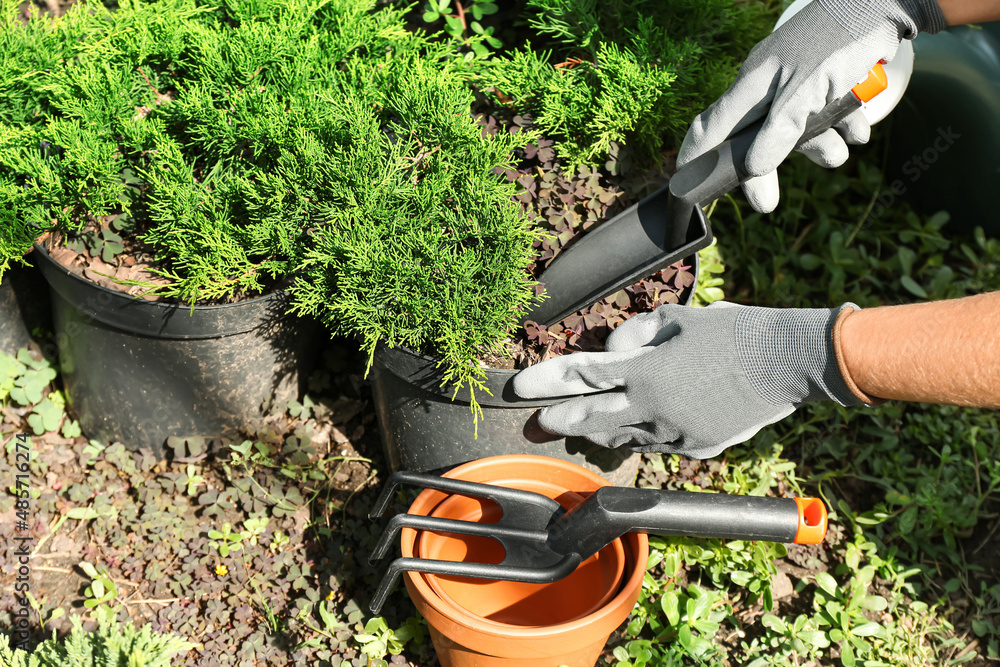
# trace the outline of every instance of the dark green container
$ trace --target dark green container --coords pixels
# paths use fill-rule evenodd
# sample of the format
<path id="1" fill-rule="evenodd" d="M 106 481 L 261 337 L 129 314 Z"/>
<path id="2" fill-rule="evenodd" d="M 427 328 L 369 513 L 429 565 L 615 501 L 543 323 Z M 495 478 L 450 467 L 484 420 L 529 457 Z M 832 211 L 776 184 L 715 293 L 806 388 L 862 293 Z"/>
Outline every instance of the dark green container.
<path id="1" fill-rule="evenodd" d="M 914 41 L 914 72 L 902 100 L 887 120 L 890 124 L 890 143 L 885 185 L 879 205 L 890 206 L 899 198 L 905 199 L 926 215 L 944 209 L 951 214 L 951 228 L 966 231 L 981 225 L 989 235 L 1000 236 L 1000 216 L 997 209 L 997 193 L 1000 189 L 1000 25 L 985 24 L 981 27 L 955 26 L 935 35 L 920 35 Z"/>

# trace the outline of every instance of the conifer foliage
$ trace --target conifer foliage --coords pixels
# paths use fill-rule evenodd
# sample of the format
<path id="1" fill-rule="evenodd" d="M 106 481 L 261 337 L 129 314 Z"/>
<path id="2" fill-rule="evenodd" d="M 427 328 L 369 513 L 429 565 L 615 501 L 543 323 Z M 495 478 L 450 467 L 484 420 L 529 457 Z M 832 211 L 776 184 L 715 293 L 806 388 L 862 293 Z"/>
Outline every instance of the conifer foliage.
<path id="1" fill-rule="evenodd" d="M 534 292 L 528 271 L 535 235 L 513 198 L 516 187 L 499 173 L 512 157 L 512 136 L 484 137 L 471 114 L 468 63 L 455 46 L 406 29 L 403 9 L 374 6 L 373 0 L 123 0 L 114 12 L 95 2 L 80 2 L 63 17 L 36 16 L 22 22 L 16 0 L 4 0 L 0 40 L 0 273 L 48 229 L 71 235 L 93 227 L 105 216 L 126 212 L 137 239 L 152 249 L 170 284 L 159 293 L 191 303 L 256 294 L 276 283 L 292 284 L 297 310 L 319 316 L 336 333 L 360 335 L 367 351 L 380 342 L 443 354 L 447 380 L 477 386 L 482 373 L 472 355 L 496 348 Z"/>
<path id="2" fill-rule="evenodd" d="M 534 42 L 485 63 L 479 83 L 517 111 L 534 115 L 535 126 L 546 136 L 560 137 L 555 146 L 558 155 L 574 164 L 597 164 L 604 161 L 613 143 L 624 144 L 644 163 L 654 162 L 661 149 L 679 141 L 693 118 L 726 90 L 751 46 L 766 35 L 774 19 L 774 1 L 714 0 L 527 0 L 529 25 L 535 31 Z"/>
<path id="3" fill-rule="evenodd" d="M 73 626 L 71 633 L 62 641 L 57 640 L 53 629 L 53 638 L 40 643 L 31 654 L 19 649 L 12 649 L 8 637 L 0 632 L 0 664 L 4 667 L 148 667 L 170 667 L 173 657 L 193 649 L 195 645 L 175 634 L 161 634 L 153 631 L 149 623 L 137 629 L 131 621 L 123 625 L 112 614 L 109 618 L 108 614 L 99 616 L 97 628 L 91 632 L 84 631 L 79 615 L 70 615 Z"/>

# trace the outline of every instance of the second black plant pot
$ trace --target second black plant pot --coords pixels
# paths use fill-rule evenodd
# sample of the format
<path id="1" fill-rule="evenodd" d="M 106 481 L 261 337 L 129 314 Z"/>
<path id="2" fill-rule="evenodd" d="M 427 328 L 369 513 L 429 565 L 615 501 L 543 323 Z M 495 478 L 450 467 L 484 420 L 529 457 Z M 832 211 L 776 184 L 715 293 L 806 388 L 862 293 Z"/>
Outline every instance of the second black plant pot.
<path id="1" fill-rule="evenodd" d="M 601 475 L 617 486 L 632 485 L 637 474 L 640 456 L 627 447 L 608 449 L 579 437 L 563 438 L 547 433 L 537 425 L 536 411 L 556 402 L 551 400 L 524 400 L 515 395 L 512 385 L 516 370 L 486 369 L 486 384 L 493 396 L 479 390 L 475 396 L 485 415 L 479 422 L 477 438 L 467 390 L 463 388 L 452 401 L 453 388 L 441 385 L 441 374 L 437 359 L 404 348 L 380 346 L 374 356 L 372 388 L 385 453 L 392 470 L 437 471 L 488 456 L 512 454 L 537 454 L 577 463 Z M 689 305 L 695 291 L 692 287 L 684 304 Z M 692 259 L 696 276 L 698 264 L 696 256 Z"/>
<path id="2" fill-rule="evenodd" d="M 504 454 L 536 454 L 573 462 L 593 470 L 616 485 L 630 485 L 637 474 L 639 457 L 626 447 L 607 449 L 582 438 L 559 438 L 543 431 L 534 417 L 536 411 L 555 402 L 521 400 L 513 393 L 512 380 L 518 371 L 487 369 L 486 384 L 494 396 L 478 391 L 475 396 L 485 415 L 479 420 L 477 438 L 467 390 L 463 390 L 452 400 L 452 388 L 440 386 L 441 376 L 436 359 L 402 348 L 380 347 L 376 352 L 373 367 L 373 393 L 385 452 L 392 470 L 437 471 L 480 458 Z"/>
<path id="3" fill-rule="evenodd" d="M 36 245 L 39 266 L 52 291 L 55 338 L 67 400 L 86 437 L 108 442 L 116 441 L 133 450 L 147 446 L 162 458 L 167 454 L 166 440 L 170 437 L 236 437 L 260 418 L 267 398 L 284 401 L 296 398 L 313 362 L 321 330 L 314 323 L 286 315 L 290 296 L 282 291 L 232 304 L 193 307 L 138 299 L 97 285 L 61 267 Z"/>

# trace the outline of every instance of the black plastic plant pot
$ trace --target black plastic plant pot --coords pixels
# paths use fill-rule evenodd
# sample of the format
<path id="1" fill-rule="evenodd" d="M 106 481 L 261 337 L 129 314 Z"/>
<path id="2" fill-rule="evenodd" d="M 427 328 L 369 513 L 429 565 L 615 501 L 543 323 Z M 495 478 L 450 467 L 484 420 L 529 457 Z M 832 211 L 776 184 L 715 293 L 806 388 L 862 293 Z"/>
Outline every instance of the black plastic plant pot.
<path id="1" fill-rule="evenodd" d="M 312 366 L 321 330 L 315 323 L 288 315 L 289 294 L 280 292 L 230 304 L 193 307 L 139 299 L 97 285 L 61 267 L 36 245 L 39 266 L 51 289 L 55 337 L 68 404 L 87 437 L 108 442 L 120 442 L 130 449 L 151 448 L 161 459 L 167 455 L 166 439 L 170 437 L 237 437 L 242 429 L 257 423 L 267 400 L 285 401 L 299 397 L 300 387 Z"/>
<path id="2" fill-rule="evenodd" d="M 51 311 L 49 301 L 49 293 L 37 268 L 32 265 L 23 266 L 14 263 L 6 272 L 0 285 L 0 351 L 14 356 L 20 348 L 27 346 L 31 342 L 33 333 L 36 329 L 51 330 Z"/>
<path id="3" fill-rule="evenodd" d="M 419 472 L 438 471 L 488 456 L 514 454 L 535 454 L 574 462 L 596 472 L 618 487 L 632 484 L 637 474 L 640 456 L 627 447 L 607 449 L 582 438 L 560 438 L 544 431 L 537 423 L 537 411 L 557 401 L 520 399 L 513 391 L 513 380 L 517 370 L 486 369 L 486 384 L 493 396 L 477 390 L 476 399 L 484 413 L 479 422 L 477 438 L 467 390 L 463 388 L 452 401 L 453 388 L 442 386 L 438 359 L 404 348 L 380 346 L 376 351 L 372 374 L 374 399 L 386 458 L 393 471 L 404 470 Z M 697 256 L 693 256 L 694 270 L 697 276 Z M 694 297 L 691 289 L 684 305 Z"/>

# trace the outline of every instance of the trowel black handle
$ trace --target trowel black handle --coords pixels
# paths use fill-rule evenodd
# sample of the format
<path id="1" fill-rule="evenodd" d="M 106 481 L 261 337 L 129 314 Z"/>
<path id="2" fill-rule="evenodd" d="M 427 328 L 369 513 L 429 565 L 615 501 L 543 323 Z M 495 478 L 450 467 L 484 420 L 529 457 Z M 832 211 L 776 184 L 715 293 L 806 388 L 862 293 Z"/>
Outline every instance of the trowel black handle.
<path id="1" fill-rule="evenodd" d="M 670 191 L 676 197 L 687 202 L 704 205 L 724 195 L 751 177 L 746 170 L 746 158 L 750 148 L 766 120 L 762 118 L 733 135 L 721 144 L 688 163 L 674 175 L 670 182 Z M 881 64 L 877 64 L 871 71 L 868 78 L 842 97 L 826 106 L 822 111 L 809 116 L 797 147 L 802 145 L 838 123 L 886 88 L 887 81 Z"/>
<path id="2" fill-rule="evenodd" d="M 827 526 L 827 513 L 824 503 L 816 498 L 779 498 L 618 487 L 603 487 L 561 517 L 549 530 L 549 544 L 559 553 L 578 553 L 585 559 L 621 535 L 631 532 L 738 540 L 759 540 L 790 543 L 813 544 L 823 541 Z"/>

